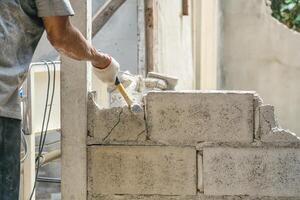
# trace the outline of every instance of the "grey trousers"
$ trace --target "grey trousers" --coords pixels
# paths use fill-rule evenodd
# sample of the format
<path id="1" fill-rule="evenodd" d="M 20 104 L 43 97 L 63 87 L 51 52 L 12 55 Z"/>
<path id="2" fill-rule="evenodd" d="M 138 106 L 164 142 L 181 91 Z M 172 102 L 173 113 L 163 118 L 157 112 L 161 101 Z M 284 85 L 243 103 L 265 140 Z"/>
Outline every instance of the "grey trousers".
<path id="1" fill-rule="evenodd" d="M 21 129 L 21 120 L 15 119 L 0 117 L 0 200 L 18 200 L 19 196 L 20 167 L 20 151 Z"/>

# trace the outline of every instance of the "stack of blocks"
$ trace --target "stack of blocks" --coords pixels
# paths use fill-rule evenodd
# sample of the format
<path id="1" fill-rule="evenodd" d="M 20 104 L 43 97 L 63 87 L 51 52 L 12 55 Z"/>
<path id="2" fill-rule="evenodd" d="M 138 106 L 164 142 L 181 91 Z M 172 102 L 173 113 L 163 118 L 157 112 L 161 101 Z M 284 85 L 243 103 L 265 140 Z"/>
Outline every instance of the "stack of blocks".
<path id="1" fill-rule="evenodd" d="M 226 91 L 205 92 L 197 91 L 189 91 L 185 92 L 151 92 L 145 98 L 145 113 L 138 115 L 133 115 L 127 107 L 106 109 L 99 109 L 93 99 L 89 98 L 88 114 L 88 200 L 94 200 L 296 200 L 300 200 L 300 140 L 294 134 L 280 128 L 274 117 L 274 108 L 269 105 L 264 105 L 258 95 L 254 92 Z"/>

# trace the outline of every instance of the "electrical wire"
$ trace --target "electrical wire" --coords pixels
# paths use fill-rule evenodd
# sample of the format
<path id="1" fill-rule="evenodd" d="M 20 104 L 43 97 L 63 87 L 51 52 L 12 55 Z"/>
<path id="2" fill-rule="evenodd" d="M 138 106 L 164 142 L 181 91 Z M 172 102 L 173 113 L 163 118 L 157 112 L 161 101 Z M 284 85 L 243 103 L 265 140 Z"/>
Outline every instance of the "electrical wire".
<path id="1" fill-rule="evenodd" d="M 46 139 L 47 135 L 48 127 L 50 119 L 52 108 L 55 90 L 56 66 L 54 62 L 52 61 L 49 62 L 53 65 L 53 79 L 52 84 L 53 82 L 51 98 L 50 101 L 48 115 L 47 114 L 49 99 L 50 88 L 51 76 L 50 69 L 49 65 L 47 61 L 43 61 L 47 68 L 47 81 L 47 90 L 46 99 L 43 117 L 42 125 L 41 129 L 39 145 L 38 154 L 35 160 L 36 164 L 36 169 L 34 185 L 32 189 L 31 196 L 30 194 L 29 200 L 32 200 L 33 195 L 34 195 L 40 167 L 40 158 L 42 154 Z M 46 122 L 46 127 L 45 125 Z"/>
<path id="2" fill-rule="evenodd" d="M 55 90 L 55 86 L 56 80 L 55 82 L 56 76 L 56 67 L 53 61 L 49 61 L 52 63 L 53 67 L 53 81 L 52 92 L 50 104 L 48 115 L 48 117 L 46 127 L 45 137 L 43 138 L 41 150 L 42 151 L 44 147 L 46 139 L 46 135 L 48 130 L 48 127 L 50 119 L 53 103 L 54 96 Z"/>

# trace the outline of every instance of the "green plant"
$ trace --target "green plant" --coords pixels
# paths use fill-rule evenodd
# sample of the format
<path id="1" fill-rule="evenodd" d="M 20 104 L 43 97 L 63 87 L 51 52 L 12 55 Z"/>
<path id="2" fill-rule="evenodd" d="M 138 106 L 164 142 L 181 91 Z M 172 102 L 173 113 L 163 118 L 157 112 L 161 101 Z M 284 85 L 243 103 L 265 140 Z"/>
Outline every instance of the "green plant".
<path id="1" fill-rule="evenodd" d="M 300 32 L 300 0 L 271 0 L 271 4 L 272 16 L 287 26 L 291 29 L 293 29 L 299 32 Z"/>

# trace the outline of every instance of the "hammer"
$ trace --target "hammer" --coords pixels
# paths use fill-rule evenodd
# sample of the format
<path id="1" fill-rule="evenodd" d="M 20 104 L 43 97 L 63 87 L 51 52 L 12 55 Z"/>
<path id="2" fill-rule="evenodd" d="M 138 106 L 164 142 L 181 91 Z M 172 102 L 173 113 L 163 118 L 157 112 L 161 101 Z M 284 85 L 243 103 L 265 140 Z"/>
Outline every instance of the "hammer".
<path id="1" fill-rule="evenodd" d="M 142 106 L 137 103 L 132 101 L 128 94 L 123 85 L 120 81 L 118 77 L 116 77 L 115 85 L 118 90 L 121 94 L 128 105 L 132 113 L 136 114 L 142 112 L 143 112 L 143 110 Z"/>

